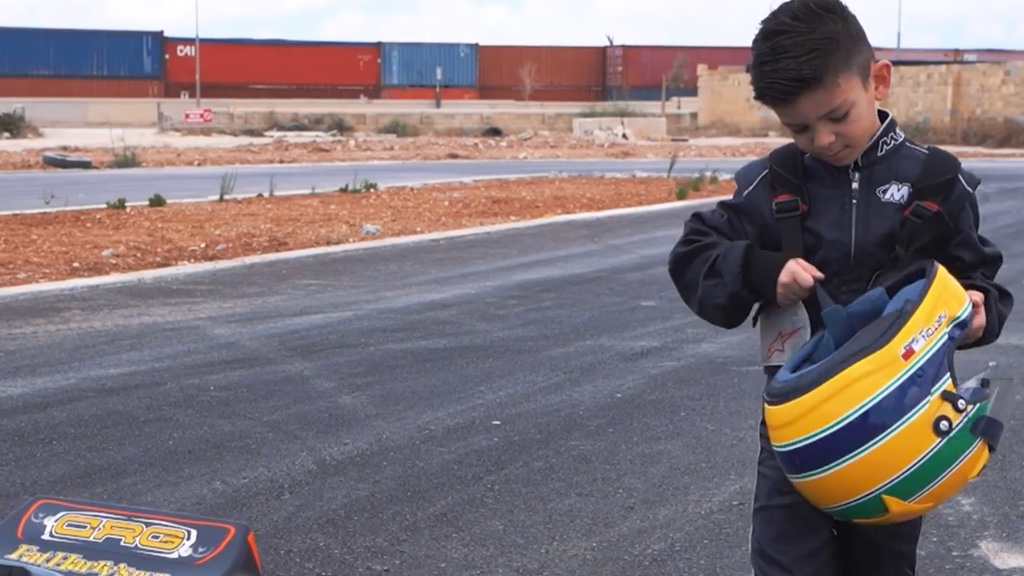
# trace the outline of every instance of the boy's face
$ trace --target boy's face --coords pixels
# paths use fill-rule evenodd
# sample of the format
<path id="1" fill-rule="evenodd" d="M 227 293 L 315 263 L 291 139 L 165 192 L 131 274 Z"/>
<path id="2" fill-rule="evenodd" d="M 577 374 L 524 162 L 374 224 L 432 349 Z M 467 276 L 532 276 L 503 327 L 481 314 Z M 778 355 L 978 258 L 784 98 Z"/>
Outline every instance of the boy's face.
<path id="1" fill-rule="evenodd" d="M 890 85 L 892 65 L 887 61 L 880 61 L 873 64 L 868 80 L 865 84 L 856 74 L 841 75 L 837 81 L 807 93 L 792 105 L 774 110 L 783 124 L 789 129 L 796 144 L 804 151 L 836 166 L 846 166 L 854 162 L 866 147 L 879 128 L 876 103 L 886 97 Z"/>

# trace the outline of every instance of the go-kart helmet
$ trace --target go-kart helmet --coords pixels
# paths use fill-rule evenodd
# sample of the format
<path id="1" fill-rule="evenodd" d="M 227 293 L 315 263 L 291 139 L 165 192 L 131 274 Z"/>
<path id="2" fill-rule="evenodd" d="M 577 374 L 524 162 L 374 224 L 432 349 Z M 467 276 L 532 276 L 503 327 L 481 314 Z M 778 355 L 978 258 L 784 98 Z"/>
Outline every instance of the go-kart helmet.
<path id="1" fill-rule="evenodd" d="M 964 288 L 939 262 L 925 261 L 870 290 L 845 307 L 836 305 L 819 286 L 817 290 L 824 326 L 785 363 L 764 389 L 764 414 L 768 435 L 782 468 L 799 493 L 817 507 L 841 521 L 882 524 L 902 521 L 926 514 L 955 495 L 984 468 L 1002 433 L 1002 422 L 990 414 L 997 389 L 985 372 L 966 382 L 957 380 L 952 359 L 970 322 L 973 306 Z M 1013 399 L 1013 390 L 1001 393 L 1000 403 Z"/>

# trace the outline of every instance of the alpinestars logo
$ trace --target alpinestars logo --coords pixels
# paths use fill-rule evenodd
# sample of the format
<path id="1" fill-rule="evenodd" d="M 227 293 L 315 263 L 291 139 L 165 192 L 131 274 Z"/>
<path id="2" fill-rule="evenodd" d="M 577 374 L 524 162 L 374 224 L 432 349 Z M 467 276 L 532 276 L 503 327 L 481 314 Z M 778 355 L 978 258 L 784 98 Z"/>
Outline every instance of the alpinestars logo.
<path id="1" fill-rule="evenodd" d="M 878 146 L 877 153 L 878 157 L 883 155 L 900 143 L 905 139 L 905 135 L 901 129 L 898 126 L 893 132 L 880 139 Z"/>
<path id="2" fill-rule="evenodd" d="M 884 202 L 897 204 L 906 205 L 909 200 L 911 189 L 910 184 L 896 182 L 894 181 L 880 187 L 876 191 L 877 196 Z"/>

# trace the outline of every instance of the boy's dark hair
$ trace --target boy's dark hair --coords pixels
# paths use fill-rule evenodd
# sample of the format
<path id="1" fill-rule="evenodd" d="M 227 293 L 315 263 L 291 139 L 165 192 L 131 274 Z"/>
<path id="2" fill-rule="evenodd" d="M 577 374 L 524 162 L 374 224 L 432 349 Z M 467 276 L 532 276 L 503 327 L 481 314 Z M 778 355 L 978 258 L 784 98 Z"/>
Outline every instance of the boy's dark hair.
<path id="1" fill-rule="evenodd" d="M 788 0 L 770 13 L 762 22 L 752 44 L 752 60 L 749 68 L 755 100 L 769 107 L 790 105 L 807 92 L 834 81 L 844 74 L 856 74 L 866 84 L 875 57 L 873 48 L 857 18 L 841 0 Z"/>

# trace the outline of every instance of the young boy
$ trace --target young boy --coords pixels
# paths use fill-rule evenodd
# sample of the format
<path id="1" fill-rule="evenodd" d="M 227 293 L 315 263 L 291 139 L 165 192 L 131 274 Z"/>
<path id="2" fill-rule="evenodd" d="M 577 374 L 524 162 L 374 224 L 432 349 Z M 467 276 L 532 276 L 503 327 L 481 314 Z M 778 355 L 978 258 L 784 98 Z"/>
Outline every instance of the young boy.
<path id="1" fill-rule="evenodd" d="M 751 81 L 755 99 L 773 110 L 803 154 L 802 168 L 808 208 L 802 219 L 803 258 L 786 255 L 773 207 L 767 157 L 751 162 L 736 173 L 736 194 L 710 210 L 692 214 L 669 259 L 669 273 L 684 303 L 708 323 L 729 329 L 742 325 L 756 304 L 780 311 L 804 306 L 812 330 L 822 326 L 811 295 L 817 282 L 841 305 L 868 291 L 876 273 L 890 265 L 898 228 L 908 205 L 907 190 L 920 171 L 928 150 L 908 139 L 888 112 L 875 106 L 889 91 L 892 64 L 875 60 L 873 49 L 857 19 L 840 0 L 791 0 L 780 5 L 763 22 L 752 44 Z M 885 526 L 865 526 L 834 522 L 800 496 L 785 477 L 769 445 L 762 418 L 753 505 L 750 558 L 755 576 L 914 575 L 921 519 Z M 931 253 L 963 283 L 976 307 L 965 348 L 986 345 L 997 340 L 1013 304 L 1013 296 L 994 279 L 1002 264 L 1002 253 L 978 232 L 977 176 L 962 169 L 942 207 L 955 230 L 950 238 L 932 244 Z"/>

